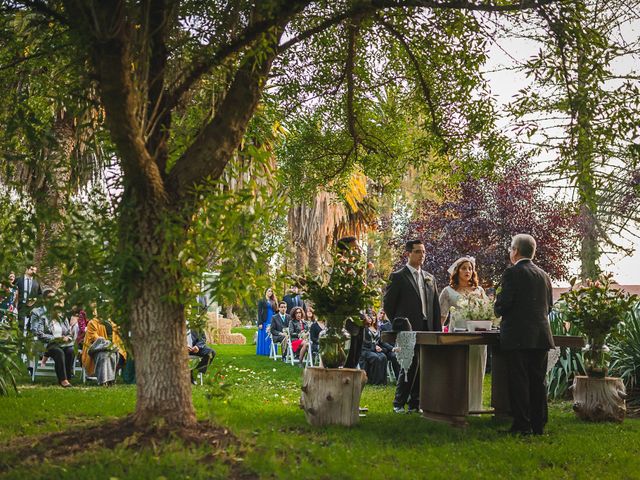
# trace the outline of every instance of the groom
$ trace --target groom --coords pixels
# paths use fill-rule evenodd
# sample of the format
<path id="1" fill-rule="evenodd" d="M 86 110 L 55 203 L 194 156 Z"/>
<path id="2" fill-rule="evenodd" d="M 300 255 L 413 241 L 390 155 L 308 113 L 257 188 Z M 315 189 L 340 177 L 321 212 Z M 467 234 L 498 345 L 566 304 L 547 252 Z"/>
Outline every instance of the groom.
<path id="1" fill-rule="evenodd" d="M 525 234 L 518 234 L 512 238 L 509 254 L 512 265 L 504 271 L 499 292 L 494 306 L 495 314 L 502 317 L 500 328 L 500 348 L 505 353 L 508 364 L 508 386 L 513 423 L 509 432 L 513 434 L 527 435 L 531 433 L 541 435 L 547 420 L 547 391 L 545 383 L 547 364 L 548 350 L 554 347 L 553 338 L 549 323 L 548 316 L 552 306 L 552 288 L 549 276 L 532 262 L 536 249 L 536 242 L 532 236 Z"/>
<path id="2" fill-rule="evenodd" d="M 405 254 L 408 259 L 406 266 L 391 274 L 384 296 L 384 310 L 390 319 L 405 317 L 409 320 L 413 331 L 441 331 L 439 297 L 435 277 L 420 268 L 425 258 L 425 247 L 420 240 L 410 240 L 405 245 Z M 405 413 L 404 406 L 408 403 L 409 413 L 419 412 L 419 395 L 420 389 L 419 368 L 419 348 L 416 346 L 412 363 L 408 371 L 398 381 L 393 405 L 395 413 Z"/>

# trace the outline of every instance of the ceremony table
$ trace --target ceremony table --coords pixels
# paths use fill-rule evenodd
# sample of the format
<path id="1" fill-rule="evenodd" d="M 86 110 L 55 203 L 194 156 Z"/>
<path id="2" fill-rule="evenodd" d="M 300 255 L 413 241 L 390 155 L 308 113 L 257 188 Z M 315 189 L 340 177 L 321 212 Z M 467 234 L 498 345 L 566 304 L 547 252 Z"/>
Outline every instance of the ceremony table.
<path id="1" fill-rule="evenodd" d="M 420 359 L 420 407 L 425 418 L 461 426 L 467 426 L 467 416 L 477 414 L 492 414 L 498 417 L 510 415 L 510 409 L 507 376 L 507 366 L 506 355 L 500 350 L 499 331 L 461 332 L 449 333 L 418 331 L 416 335 L 416 345 L 419 349 Z M 488 345 L 491 349 L 491 410 L 469 411 L 469 345 Z M 556 347 L 580 348 L 584 345 L 584 338 L 576 336 L 553 336 Z M 396 333 L 384 332 L 382 336 L 384 342 L 395 343 Z"/>

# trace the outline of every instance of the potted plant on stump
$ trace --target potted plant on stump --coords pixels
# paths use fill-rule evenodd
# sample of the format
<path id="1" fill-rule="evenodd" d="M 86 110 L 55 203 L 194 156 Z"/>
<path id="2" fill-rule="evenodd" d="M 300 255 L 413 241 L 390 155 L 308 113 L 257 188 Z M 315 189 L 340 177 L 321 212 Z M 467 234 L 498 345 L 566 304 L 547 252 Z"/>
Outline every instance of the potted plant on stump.
<path id="1" fill-rule="evenodd" d="M 322 367 L 309 367 L 304 370 L 300 405 L 309 424 L 318 425 L 338 424 L 350 426 L 358 422 L 359 416 L 358 410 L 361 392 L 366 382 L 366 373 L 362 370 L 341 368 L 346 361 L 350 338 L 344 327 L 347 320 L 361 326 L 360 312 L 372 305 L 379 295 L 375 282 L 367 281 L 367 264 L 355 251 L 334 254 L 332 265 L 318 276 L 307 275 L 299 280 L 304 289 L 304 298 L 312 303 L 316 316 L 325 320 L 326 328 L 319 336 L 319 351 Z"/>
<path id="2" fill-rule="evenodd" d="M 580 418 L 593 421 L 606 421 L 611 420 L 621 422 L 624 418 L 626 410 L 625 401 L 626 395 L 624 385 L 621 379 L 607 376 L 610 358 L 609 349 L 606 344 L 607 337 L 626 317 L 638 300 L 637 296 L 612 287 L 612 275 L 602 275 L 595 281 L 588 280 L 584 285 L 575 287 L 575 279 L 571 281 L 572 289 L 561 296 L 562 308 L 566 321 L 576 326 L 587 338 L 587 344 L 583 350 L 584 363 L 587 376 L 576 376 L 572 387 L 574 402 L 573 409 Z"/>

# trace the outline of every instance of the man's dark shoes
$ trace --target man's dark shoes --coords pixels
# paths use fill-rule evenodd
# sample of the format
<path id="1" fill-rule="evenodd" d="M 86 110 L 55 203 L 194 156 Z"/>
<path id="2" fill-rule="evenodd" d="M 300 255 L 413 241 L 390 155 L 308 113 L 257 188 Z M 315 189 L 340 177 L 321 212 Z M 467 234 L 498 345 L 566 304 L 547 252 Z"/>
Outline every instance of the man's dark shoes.
<path id="1" fill-rule="evenodd" d="M 420 408 L 409 408 L 407 412 L 408 414 L 419 413 L 417 414 L 422 414 L 423 412 L 424 411 Z"/>

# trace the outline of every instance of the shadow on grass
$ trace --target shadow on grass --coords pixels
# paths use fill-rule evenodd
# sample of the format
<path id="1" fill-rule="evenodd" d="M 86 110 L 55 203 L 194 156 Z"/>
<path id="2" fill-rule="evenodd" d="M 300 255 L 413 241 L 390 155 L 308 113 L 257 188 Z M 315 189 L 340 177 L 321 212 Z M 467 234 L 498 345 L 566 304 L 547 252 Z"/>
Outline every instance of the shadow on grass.
<path id="1" fill-rule="evenodd" d="M 218 478 L 257 478 L 253 473 L 245 469 L 237 460 L 236 452 L 242 452 L 242 446 L 238 439 L 225 428 L 216 426 L 206 420 L 188 428 L 170 428 L 162 423 L 153 424 L 143 428 L 135 424 L 132 415 L 120 419 L 100 422 L 82 421 L 77 422 L 74 427 L 63 431 L 38 436 L 24 437 L 0 448 L 0 473 L 38 470 L 40 464 L 57 465 L 72 469 L 85 463 L 88 455 L 94 454 L 107 453 L 108 463 L 127 462 L 128 457 L 151 452 L 153 457 L 162 453 L 183 452 L 183 461 L 216 465 L 209 470 L 205 478 L 212 474 L 212 470 L 219 471 Z M 115 458 L 109 457 L 115 453 Z"/>

